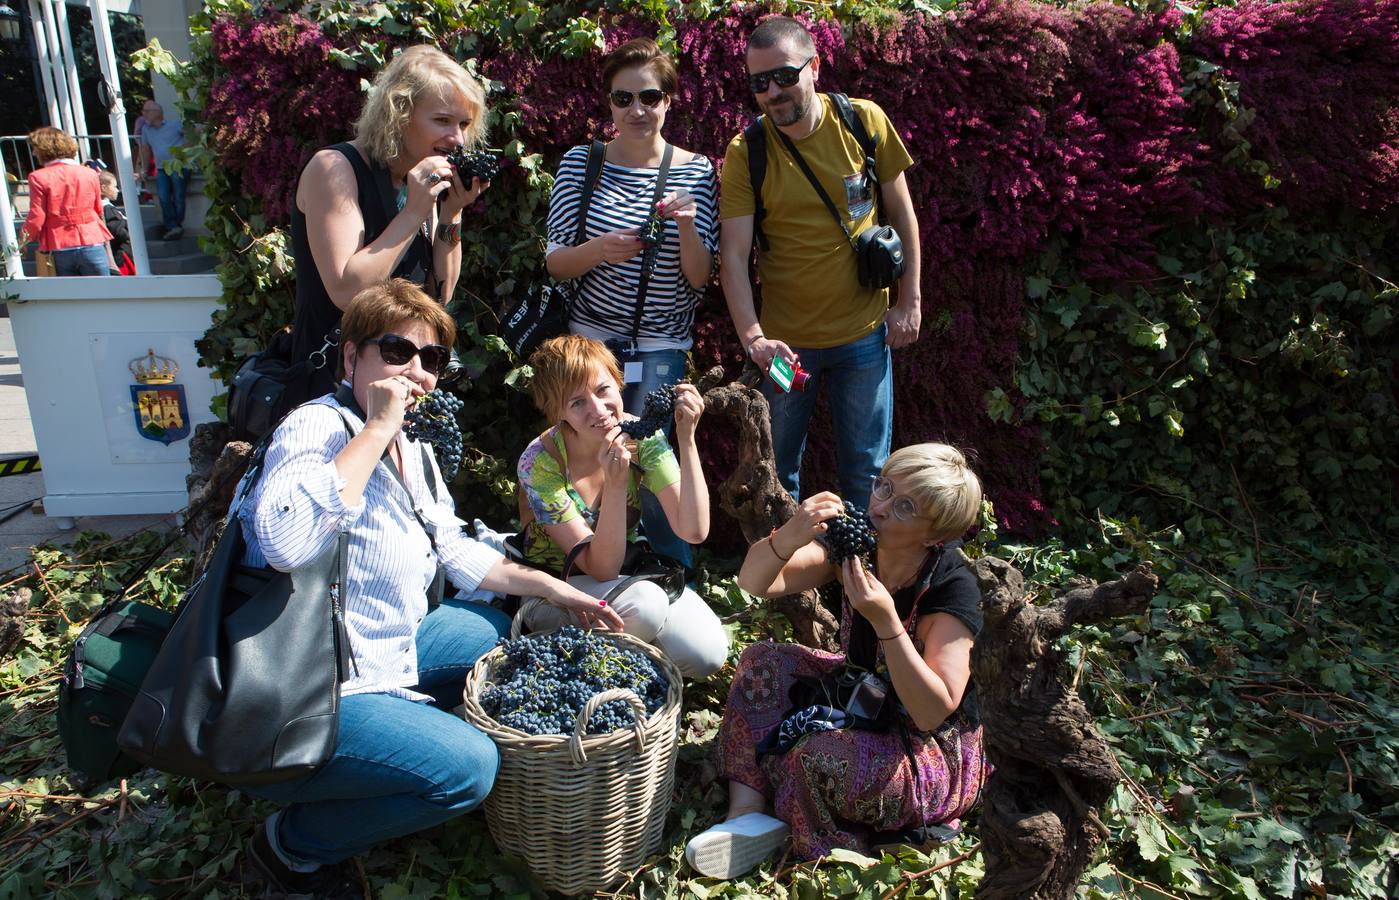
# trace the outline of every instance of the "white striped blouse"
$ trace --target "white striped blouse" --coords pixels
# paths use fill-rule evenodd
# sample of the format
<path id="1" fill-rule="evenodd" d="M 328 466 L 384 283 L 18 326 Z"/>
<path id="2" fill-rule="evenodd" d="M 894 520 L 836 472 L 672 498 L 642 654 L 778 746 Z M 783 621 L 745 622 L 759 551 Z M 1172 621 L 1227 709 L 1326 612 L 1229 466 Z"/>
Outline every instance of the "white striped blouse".
<path id="1" fill-rule="evenodd" d="M 266 454 L 262 476 L 238 512 L 247 548 L 244 564 L 290 571 L 315 559 L 331 545 L 340 529 L 348 530 L 348 574 L 343 606 L 355 663 L 341 695 L 381 692 L 416 700 L 430 699 L 410 689 L 419 682 L 415 634 L 427 611 L 427 595 L 440 559 L 454 585 L 470 593 L 503 556 L 497 551 L 466 536 L 431 451 L 427 455 L 441 498 L 434 501 L 425 476 L 421 445 L 400 434 L 397 439 L 410 497 L 383 464 L 374 469 L 358 505 L 347 507 L 338 493 L 346 483 L 335 468 L 334 457 L 350 441 L 337 409 L 356 433 L 364 426 L 361 418 L 328 395 L 294 410 L 279 426 Z M 435 532 L 438 554 L 412 512 L 413 506 Z"/>
<path id="2" fill-rule="evenodd" d="M 640 350 L 689 349 L 696 305 L 703 295 L 684 278 L 680 263 L 679 227 L 674 219 L 662 219 L 662 239 L 655 268 L 648 286 L 646 303 L 640 326 Z M 578 297 L 571 310 L 572 331 L 601 339 L 630 337 L 643 259 L 640 254 L 619 263 L 601 263 L 580 279 Z M 647 219 L 658 175 L 657 167 L 631 168 L 605 162 L 588 209 L 586 239 L 615 230 L 641 226 Z M 567 150 L 561 161 L 550 197 L 547 252 L 575 244 L 578 214 L 586 168 L 588 145 Z M 683 189 L 695 196 L 695 223 L 702 242 L 712 252 L 718 251 L 717 181 L 711 161 L 700 153 L 690 161 L 670 168 L 664 193 Z"/>

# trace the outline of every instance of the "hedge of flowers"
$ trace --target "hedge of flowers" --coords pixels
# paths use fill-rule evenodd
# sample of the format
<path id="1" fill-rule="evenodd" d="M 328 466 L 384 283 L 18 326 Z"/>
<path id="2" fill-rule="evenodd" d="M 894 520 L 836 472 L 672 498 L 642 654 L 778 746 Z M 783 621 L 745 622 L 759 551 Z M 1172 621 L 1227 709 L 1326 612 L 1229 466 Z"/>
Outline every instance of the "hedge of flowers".
<path id="1" fill-rule="evenodd" d="M 1157 4 L 1081 6 L 979 0 L 939 13 L 835 6 L 841 17 L 808 20 L 823 60 L 821 87 L 875 100 L 889 113 L 918 165 L 908 172 L 923 250 L 923 339 L 895 355 L 896 444 L 940 438 L 973 450 L 1003 524 L 1023 530 L 1105 504 L 1167 524 L 1208 508 L 1219 516 L 1304 513 L 1317 523 L 1342 512 L 1382 522 L 1392 506 L 1395 430 L 1393 276 L 1399 170 L 1399 5 L 1395 0 L 1241 4 L 1183 12 Z M 721 161 L 727 141 L 755 115 L 743 70 L 743 38 L 769 6 L 691 6 L 688 18 L 589 3 L 528 8 L 488 2 L 457 11 L 423 0 L 368 6 L 213 1 L 188 84 L 208 127 L 204 140 L 217 173 L 214 244 L 223 251 L 227 308 L 202 344 L 206 362 L 228 375 L 240 355 L 290 318 L 284 231 L 297 170 L 315 148 L 349 136 L 362 82 L 393 46 L 433 38 L 493 80 L 493 140 L 514 162 L 473 211 L 458 312 L 479 378 L 469 430 L 477 450 L 457 488 L 506 496 L 514 455 L 540 423 L 516 424 L 527 404 L 501 387 L 514 368 L 490 334 L 499 298 L 539 271 L 549 172 L 566 148 L 607 132 L 608 114 L 598 83 L 604 51 L 635 35 L 658 33 L 675 52 L 681 77 L 666 137 Z M 695 365 L 737 367 L 741 358 L 716 283 L 696 325 Z M 812 489 L 833 484 L 833 444 L 824 425 L 813 432 L 803 484 Z M 707 434 L 705 456 L 717 475 L 731 452 L 720 434 Z M 1378 478 L 1379 491 L 1348 476 L 1355 463 Z M 1251 446 L 1273 448 L 1253 464 Z"/>

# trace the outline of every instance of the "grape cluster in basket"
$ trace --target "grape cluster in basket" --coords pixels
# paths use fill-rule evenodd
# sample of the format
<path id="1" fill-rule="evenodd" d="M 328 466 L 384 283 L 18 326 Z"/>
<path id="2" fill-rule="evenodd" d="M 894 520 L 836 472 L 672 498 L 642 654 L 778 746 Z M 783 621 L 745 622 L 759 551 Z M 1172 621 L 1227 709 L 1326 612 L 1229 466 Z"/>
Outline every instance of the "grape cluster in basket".
<path id="1" fill-rule="evenodd" d="M 459 471 L 462 455 L 462 437 L 456 415 L 462 407 L 462 401 L 452 394 L 439 390 L 434 390 L 421 397 L 405 415 L 404 433 L 411 440 L 426 440 L 431 444 L 444 478 L 450 481 Z"/>
<path id="2" fill-rule="evenodd" d="M 635 439 L 640 439 L 649 436 L 659 429 L 666 427 L 673 413 L 675 397 L 673 386 L 667 385 L 649 392 L 646 397 L 642 416 L 638 419 L 622 422 L 619 427 L 623 433 Z"/>
<path id="3" fill-rule="evenodd" d="M 499 158 L 488 150 L 468 151 L 462 147 L 457 147 L 447 154 L 447 159 L 456 170 L 464 187 L 470 188 L 473 177 L 480 178 L 483 182 L 493 180 L 499 172 Z"/>
<path id="4" fill-rule="evenodd" d="M 823 539 L 828 551 L 829 558 L 837 564 L 851 557 L 866 559 L 876 546 L 876 533 L 866 512 L 859 507 L 845 500 L 845 513 L 827 523 L 827 530 Z"/>
<path id="5" fill-rule="evenodd" d="M 573 734 L 580 711 L 592 696 L 610 688 L 628 688 L 641 699 L 649 716 L 659 710 L 665 701 L 669 685 L 666 677 L 653 660 L 637 651 L 620 647 L 603 637 L 571 625 L 548 634 L 523 636 L 500 641 L 506 659 L 494 669 L 493 682 L 483 689 L 480 699 L 483 710 L 500 724 L 534 735 Z M 589 718 L 587 734 L 596 735 L 632 727 L 635 720 L 631 706 L 624 700 L 614 700 L 600 706 Z"/>

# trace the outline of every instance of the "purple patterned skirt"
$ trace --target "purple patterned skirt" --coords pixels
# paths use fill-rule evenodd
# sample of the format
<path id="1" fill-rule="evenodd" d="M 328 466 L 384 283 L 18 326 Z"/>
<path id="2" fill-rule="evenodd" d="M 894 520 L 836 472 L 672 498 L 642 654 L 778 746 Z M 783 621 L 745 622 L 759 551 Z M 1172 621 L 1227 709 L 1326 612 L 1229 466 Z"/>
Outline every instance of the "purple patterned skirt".
<path id="1" fill-rule="evenodd" d="M 977 799 L 983 776 L 982 731 L 959 714 L 934 732 L 919 732 L 905 717 L 913 764 L 898 729 L 883 733 L 848 729 L 811 733 L 787 753 L 757 755 L 756 747 L 779 725 L 790 707 L 789 691 L 797 676 L 819 678 L 843 665 L 845 656 L 799 645 L 764 642 L 749 646 L 742 655 L 730 691 L 720 733 L 720 776 L 749 786 L 773 800 L 776 816 L 791 826 L 794 852 L 803 858 L 816 858 L 838 847 L 865 852 L 874 834 L 951 821 L 963 815 Z"/>

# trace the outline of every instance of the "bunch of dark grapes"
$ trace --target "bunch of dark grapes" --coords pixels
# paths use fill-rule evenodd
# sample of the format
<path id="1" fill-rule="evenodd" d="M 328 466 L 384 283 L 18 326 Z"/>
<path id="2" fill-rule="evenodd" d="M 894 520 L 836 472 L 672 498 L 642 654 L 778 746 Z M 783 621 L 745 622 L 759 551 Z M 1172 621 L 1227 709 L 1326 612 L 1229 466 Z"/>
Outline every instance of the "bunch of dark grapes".
<path id="1" fill-rule="evenodd" d="M 462 457 L 462 437 L 456 415 L 462 409 L 462 401 L 452 394 L 439 390 L 433 390 L 418 399 L 416 403 L 405 415 L 404 433 L 411 440 L 426 440 L 431 444 L 444 478 L 450 481 L 458 472 Z"/>
<path id="2" fill-rule="evenodd" d="M 499 157 L 488 150 L 469 151 L 459 146 L 448 153 L 446 158 L 456 170 L 463 186 L 469 188 L 473 177 L 480 178 L 483 182 L 493 180 L 499 172 Z"/>
<path id="3" fill-rule="evenodd" d="M 830 559 L 836 563 L 841 563 L 848 558 L 855 557 L 865 560 L 876 547 L 876 534 L 867 513 L 862 509 L 846 501 L 844 514 L 828 522 L 824 540 Z"/>
<path id="4" fill-rule="evenodd" d="M 650 392 L 646 397 L 642 417 L 621 423 L 620 427 L 623 433 L 635 439 L 641 439 L 649 436 L 659 429 L 665 428 L 673 414 L 675 394 L 673 386 L 667 385 Z"/>
<path id="5" fill-rule="evenodd" d="M 593 695 L 610 688 L 626 688 L 638 695 L 650 716 L 663 706 L 669 686 L 666 676 L 651 658 L 634 650 L 625 649 L 589 631 L 570 625 L 549 634 L 524 636 L 500 641 L 506 659 L 494 671 L 494 683 L 487 685 L 480 695 L 484 711 L 501 724 L 533 735 L 573 734 L 579 712 Z M 591 736 L 634 726 L 634 714 L 628 702 L 614 699 L 598 708 L 590 717 L 587 732 Z"/>

